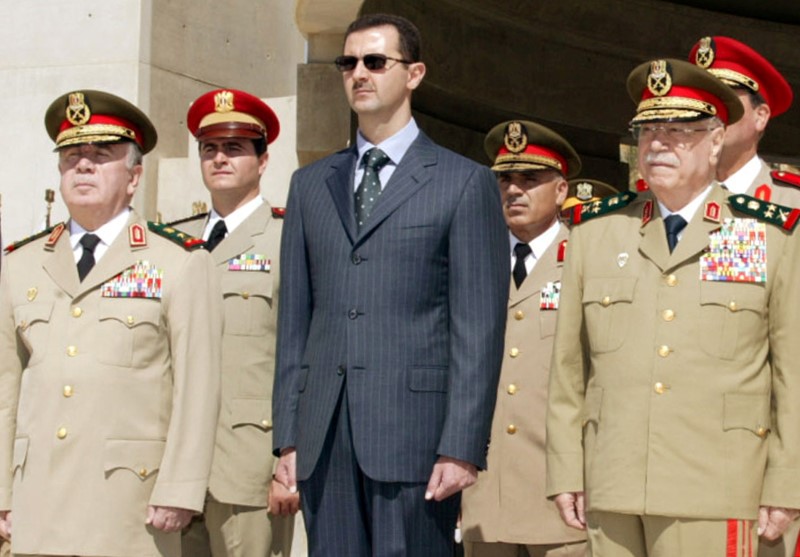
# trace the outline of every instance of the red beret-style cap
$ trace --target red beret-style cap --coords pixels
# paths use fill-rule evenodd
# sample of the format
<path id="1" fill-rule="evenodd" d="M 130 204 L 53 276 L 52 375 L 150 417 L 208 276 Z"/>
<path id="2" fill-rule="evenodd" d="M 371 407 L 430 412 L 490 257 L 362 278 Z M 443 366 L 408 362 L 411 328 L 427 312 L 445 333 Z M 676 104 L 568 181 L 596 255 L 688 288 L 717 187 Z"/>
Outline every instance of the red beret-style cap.
<path id="1" fill-rule="evenodd" d="M 278 137 L 280 130 L 280 123 L 273 110 L 259 98 L 246 92 L 232 89 L 217 89 L 204 94 L 195 100 L 187 113 L 187 127 L 199 142 L 207 138 L 224 137 L 265 138 L 269 145 Z"/>
<path id="2" fill-rule="evenodd" d="M 707 70 L 730 86 L 742 88 L 761 95 L 769 106 L 773 117 L 785 112 L 791 105 L 793 98 L 793 93 L 787 81 L 771 63 L 750 47 L 734 39 L 724 36 L 703 37 L 693 46 L 688 60 Z"/>

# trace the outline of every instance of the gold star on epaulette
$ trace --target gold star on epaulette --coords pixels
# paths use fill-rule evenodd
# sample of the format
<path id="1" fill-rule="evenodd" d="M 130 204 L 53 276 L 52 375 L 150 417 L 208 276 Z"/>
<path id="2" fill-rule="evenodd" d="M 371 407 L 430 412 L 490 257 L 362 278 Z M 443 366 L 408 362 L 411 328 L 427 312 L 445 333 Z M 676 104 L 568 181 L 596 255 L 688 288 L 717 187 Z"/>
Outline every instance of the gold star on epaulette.
<path id="1" fill-rule="evenodd" d="M 205 242 L 201 239 L 190 236 L 167 225 L 153 222 L 148 222 L 148 228 L 153 232 L 172 241 L 188 250 L 193 250 L 204 246 Z"/>
<path id="2" fill-rule="evenodd" d="M 573 210 L 570 219 L 571 224 L 573 225 L 616 211 L 629 205 L 638 196 L 635 193 L 627 191 L 616 195 L 599 200 L 580 205 L 580 210 Z"/>

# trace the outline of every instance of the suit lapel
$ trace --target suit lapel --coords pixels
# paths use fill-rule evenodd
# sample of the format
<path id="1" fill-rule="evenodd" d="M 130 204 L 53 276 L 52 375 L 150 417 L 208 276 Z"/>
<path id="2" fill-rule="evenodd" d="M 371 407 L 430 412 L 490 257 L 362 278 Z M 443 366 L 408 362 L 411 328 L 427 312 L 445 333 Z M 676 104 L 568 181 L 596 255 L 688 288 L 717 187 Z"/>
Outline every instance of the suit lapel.
<path id="1" fill-rule="evenodd" d="M 437 158 L 434 143 L 421 132 L 414 141 L 386 185 L 364 226 L 359 232 L 358 238 L 360 242 L 367 236 L 400 206 L 404 203 L 417 191 L 431 180 L 431 174 L 427 167 L 437 164 Z"/>
<path id="2" fill-rule="evenodd" d="M 640 239 L 639 250 L 643 256 L 650 260 L 663 272 L 667 267 L 670 257 L 663 220 L 660 214 L 660 210 L 657 202 L 654 198 L 648 202 L 652 203 L 652 217 L 650 221 L 641 225 L 640 229 L 641 241 Z"/>
<path id="3" fill-rule="evenodd" d="M 80 283 L 77 270 L 77 266 L 69 239 L 69 231 L 67 230 L 62 233 L 53 250 L 44 260 L 43 267 L 54 283 L 71 297 L 75 297 L 80 287 Z"/>
<path id="4" fill-rule="evenodd" d="M 331 163 L 334 171 L 326 180 L 326 184 L 329 190 L 338 214 L 351 243 L 356 239 L 356 226 L 354 208 L 354 195 L 353 184 L 357 152 L 356 147 L 352 147 L 339 155 Z"/>

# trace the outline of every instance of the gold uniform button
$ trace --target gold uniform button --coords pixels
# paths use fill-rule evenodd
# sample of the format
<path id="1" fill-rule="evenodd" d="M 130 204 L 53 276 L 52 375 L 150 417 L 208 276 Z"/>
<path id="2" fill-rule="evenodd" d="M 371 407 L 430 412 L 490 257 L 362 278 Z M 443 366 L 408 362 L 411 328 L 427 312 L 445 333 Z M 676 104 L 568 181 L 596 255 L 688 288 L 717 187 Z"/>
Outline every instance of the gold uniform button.
<path id="1" fill-rule="evenodd" d="M 32 287 L 27 290 L 27 292 L 26 296 L 28 301 L 33 301 L 36 297 L 38 293 L 38 291 L 36 287 Z"/>
<path id="2" fill-rule="evenodd" d="M 662 394 L 667 390 L 665 385 L 664 384 L 660 382 L 656 382 L 654 385 L 654 391 L 658 394 Z"/>
<path id="3" fill-rule="evenodd" d="M 524 317 L 524 313 L 521 311 L 516 311 L 514 315 L 514 318 L 517 320 L 522 320 Z"/>
<path id="4" fill-rule="evenodd" d="M 611 298 L 608 296 L 604 296 L 601 301 L 601 303 L 604 307 L 608 307 L 611 303 Z"/>
<path id="5" fill-rule="evenodd" d="M 732 312 L 734 312 L 738 310 L 738 307 L 735 301 L 734 302 L 733 300 L 728 303 L 728 309 Z"/>
<path id="6" fill-rule="evenodd" d="M 146 478 L 148 474 L 148 470 L 146 468 L 142 468 L 139 470 L 139 474 L 141 478 Z"/>
<path id="7" fill-rule="evenodd" d="M 512 358 L 516 358 L 520 353 L 519 349 L 515 347 L 510 349 L 509 354 Z"/>
<path id="8" fill-rule="evenodd" d="M 673 274 L 671 274 L 666 277 L 666 283 L 668 286 L 673 287 L 677 285 L 678 284 L 678 280 L 676 276 Z"/>
<path id="9" fill-rule="evenodd" d="M 243 291 L 241 295 L 243 299 L 248 300 L 250 296 L 250 293 L 247 291 Z"/>
<path id="10" fill-rule="evenodd" d="M 78 307 L 74 307 L 73 309 L 72 307 L 71 315 L 75 318 L 80 318 L 83 313 L 83 312 L 82 308 Z"/>
<path id="11" fill-rule="evenodd" d="M 667 309 L 662 312 L 662 316 L 663 320 L 669 322 L 669 321 L 673 321 L 675 317 L 675 313 L 672 309 Z"/>
<path id="12" fill-rule="evenodd" d="M 516 385 L 514 384 L 509 384 L 507 388 L 507 393 L 510 395 L 514 395 L 517 391 L 518 390 Z"/>
<path id="13" fill-rule="evenodd" d="M 756 431 L 756 433 L 759 437 L 764 438 L 767 436 L 769 430 L 763 427 L 759 427 Z"/>
<path id="14" fill-rule="evenodd" d="M 58 429 L 57 434 L 57 438 L 61 440 L 65 439 L 67 437 L 67 433 L 68 433 L 66 428 L 63 427 Z"/>
<path id="15" fill-rule="evenodd" d="M 23 320 L 23 321 L 20 322 L 19 327 L 21 331 L 25 331 L 28 327 L 28 326 L 27 322 Z"/>
<path id="16" fill-rule="evenodd" d="M 130 315 L 128 315 L 126 319 L 128 325 L 133 325 L 135 322 L 135 320 L 134 316 Z"/>
<path id="17" fill-rule="evenodd" d="M 261 421 L 261 423 L 262 427 L 266 428 L 271 427 L 272 424 L 270 420 L 265 419 Z"/>
<path id="18" fill-rule="evenodd" d="M 75 346 L 68 346 L 66 352 L 68 356 L 73 357 L 77 355 L 78 351 L 77 347 Z"/>
<path id="19" fill-rule="evenodd" d="M 63 388 L 63 395 L 65 398 L 69 398 L 73 396 L 74 392 L 73 387 L 70 385 L 65 385 Z"/>
<path id="20" fill-rule="evenodd" d="M 663 345 L 658 348 L 658 352 L 659 356 L 665 358 L 670 354 L 671 350 L 668 345 Z"/>
<path id="21" fill-rule="evenodd" d="M 516 433 L 517 429 L 515 425 L 511 424 L 507 426 L 507 433 L 512 435 Z"/>

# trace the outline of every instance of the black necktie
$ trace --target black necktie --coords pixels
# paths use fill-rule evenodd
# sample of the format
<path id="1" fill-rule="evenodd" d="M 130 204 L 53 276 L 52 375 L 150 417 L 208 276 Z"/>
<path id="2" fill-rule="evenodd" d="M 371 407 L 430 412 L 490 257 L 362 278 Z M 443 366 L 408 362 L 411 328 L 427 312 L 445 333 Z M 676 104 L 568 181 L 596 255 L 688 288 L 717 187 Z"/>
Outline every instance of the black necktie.
<path id="1" fill-rule="evenodd" d="M 80 281 L 83 281 L 95 264 L 94 251 L 101 239 L 97 236 L 90 233 L 86 233 L 81 238 L 79 242 L 83 249 L 81 257 L 77 264 L 78 273 Z"/>
<path id="2" fill-rule="evenodd" d="M 532 252 L 532 248 L 528 244 L 522 243 L 517 243 L 514 247 L 514 253 L 516 259 L 512 274 L 516 287 L 519 289 L 527 275 L 527 270 L 525 260 Z"/>
<path id="3" fill-rule="evenodd" d="M 664 224 L 666 232 L 669 249 L 671 254 L 673 251 L 678 242 L 678 236 L 687 224 L 686 220 L 678 214 L 672 214 L 664 219 Z"/>
<path id="4" fill-rule="evenodd" d="M 381 149 L 373 148 L 365 152 L 362 159 L 365 165 L 365 169 L 363 177 L 355 193 L 355 206 L 357 223 L 360 228 L 368 217 L 374 205 L 382 191 L 379 175 L 380 170 L 391 160 Z"/>
<path id="5" fill-rule="evenodd" d="M 209 252 L 214 250 L 217 245 L 224 239 L 227 233 L 227 229 L 224 219 L 219 219 L 212 229 L 208 239 L 206 242 L 205 247 Z"/>

